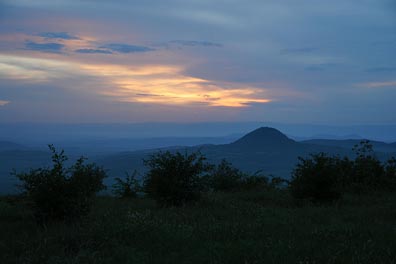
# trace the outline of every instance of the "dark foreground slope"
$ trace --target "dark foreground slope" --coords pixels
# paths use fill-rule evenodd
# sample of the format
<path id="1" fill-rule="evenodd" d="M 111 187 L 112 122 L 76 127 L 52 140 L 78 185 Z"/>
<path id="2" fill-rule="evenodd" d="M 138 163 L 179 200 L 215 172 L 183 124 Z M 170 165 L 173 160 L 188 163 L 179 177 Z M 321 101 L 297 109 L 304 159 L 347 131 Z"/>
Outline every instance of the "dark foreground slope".
<path id="1" fill-rule="evenodd" d="M 107 197 L 98 198 L 91 214 L 81 222 L 72 224 L 55 223 L 42 228 L 36 225 L 30 212 L 20 204 L 11 204 L 0 198 L 0 259 L 2 264 L 15 263 L 82 263 L 118 263 L 159 263 L 163 264 L 186 263 L 196 264 L 207 263 L 229 264 L 252 263 L 343 263 L 347 264 L 362 263 L 396 263 L 395 215 L 396 194 L 375 194 L 371 196 L 346 196 L 338 205 L 321 207 L 309 205 L 297 206 L 285 191 L 267 192 L 224 193 L 209 194 L 200 202 L 194 205 L 177 208 L 158 208 L 150 199 L 119 200 Z"/>

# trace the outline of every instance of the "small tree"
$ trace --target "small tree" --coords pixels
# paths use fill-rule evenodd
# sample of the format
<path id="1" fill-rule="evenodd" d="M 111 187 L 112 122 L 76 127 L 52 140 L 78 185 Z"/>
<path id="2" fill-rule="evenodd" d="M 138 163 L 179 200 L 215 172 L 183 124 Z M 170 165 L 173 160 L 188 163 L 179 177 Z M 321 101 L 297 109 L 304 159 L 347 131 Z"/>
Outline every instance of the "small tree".
<path id="1" fill-rule="evenodd" d="M 381 188 L 384 184 L 384 178 L 385 174 L 384 167 L 375 155 L 372 144 L 367 140 L 362 140 L 359 145 L 355 145 L 353 149 L 356 153 L 356 157 L 354 163 L 351 182 L 353 189 L 353 191 L 358 192 L 367 191 Z"/>
<path id="2" fill-rule="evenodd" d="M 244 175 L 244 177 L 242 179 L 241 189 L 246 190 L 258 190 L 269 189 L 270 187 L 269 180 L 266 176 L 262 175 L 255 174 L 253 175 Z"/>
<path id="3" fill-rule="evenodd" d="M 374 153 L 373 146 L 370 142 L 369 140 L 361 140 L 359 144 L 355 144 L 353 148 L 352 149 L 355 153 L 357 158 L 364 158 L 374 156 Z"/>
<path id="4" fill-rule="evenodd" d="M 211 186 L 214 191 L 228 191 L 235 190 L 241 187 L 242 183 L 242 172 L 238 169 L 232 166 L 233 165 L 224 159 L 216 166 L 211 175 Z"/>
<path id="5" fill-rule="evenodd" d="M 138 174 L 136 170 L 131 174 L 126 173 L 126 176 L 125 180 L 124 180 L 120 178 L 115 178 L 116 183 L 113 186 L 113 193 L 117 196 L 121 198 L 133 198 L 137 196 L 137 193 L 141 191 L 141 187 L 138 180 L 136 178 Z"/>
<path id="6" fill-rule="evenodd" d="M 52 168 L 45 168 L 33 169 L 27 173 L 13 173 L 22 183 L 20 186 L 26 199 L 31 206 L 38 221 L 42 222 L 46 222 L 50 220 L 72 220 L 80 217 L 86 214 L 89 210 L 91 205 L 92 199 L 96 193 L 105 188 L 102 182 L 106 175 L 105 171 L 100 167 L 94 164 L 84 164 L 85 158 L 78 159 L 76 163 L 69 168 L 65 168 L 64 163 L 67 159 L 63 151 L 57 152 L 53 145 L 49 145 L 52 155 L 52 160 L 53 164 Z"/>
<path id="7" fill-rule="evenodd" d="M 388 190 L 392 191 L 396 191 L 396 158 L 394 157 L 393 157 L 389 159 L 385 165 L 385 175 L 386 181 L 385 185 L 386 185 Z"/>
<path id="8" fill-rule="evenodd" d="M 338 184 L 343 191 L 347 191 L 351 189 L 351 183 L 353 182 L 354 176 L 354 161 L 347 157 L 340 158 L 339 156 L 333 158 L 335 163 L 335 168 L 333 169 L 336 169 L 338 173 L 338 177 L 337 178 Z"/>
<path id="9" fill-rule="evenodd" d="M 324 153 L 312 154 L 310 159 L 306 159 L 299 157 L 300 163 L 299 162 L 293 172 L 291 181 L 289 187 L 293 196 L 298 199 L 307 199 L 315 203 L 330 203 L 340 198 L 341 194 L 338 184 L 339 169 L 336 165 L 336 159 L 325 155 Z"/>
<path id="10" fill-rule="evenodd" d="M 161 205 L 168 205 L 179 206 L 189 202 L 196 201 L 200 199 L 201 192 L 203 188 L 201 178 L 203 175 L 211 169 L 210 165 L 206 163 L 206 157 L 199 152 L 195 152 L 190 154 L 181 154 L 180 152 L 172 153 L 167 151 L 165 152 L 161 152 L 151 155 L 149 159 L 144 160 L 144 164 L 149 168 L 149 172 L 146 175 L 144 182 L 144 189 L 147 194 L 152 197 Z"/>
<path id="11" fill-rule="evenodd" d="M 269 184 L 271 188 L 278 189 L 286 188 L 289 184 L 289 181 L 283 178 L 279 177 L 271 177 L 271 180 Z"/>

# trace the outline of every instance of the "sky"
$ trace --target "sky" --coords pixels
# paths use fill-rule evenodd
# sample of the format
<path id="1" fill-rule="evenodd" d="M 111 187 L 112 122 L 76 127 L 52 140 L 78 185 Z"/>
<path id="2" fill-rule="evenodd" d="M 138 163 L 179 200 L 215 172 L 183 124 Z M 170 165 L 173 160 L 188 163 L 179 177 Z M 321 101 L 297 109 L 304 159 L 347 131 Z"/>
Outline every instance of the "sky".
<path id="1" fill-rule="evenodd" d="M 125 0 L 110 1 L 100 0 L 0 0 L 0 122 L 61 123 L 194 122 L 247 122 L 255 121 L 336 125 L 361 124 L 396 124 L 396 2 L 392 0 L 338 0 L 328 1 L 306 0 L 177 0 L 145 1 Z"/>

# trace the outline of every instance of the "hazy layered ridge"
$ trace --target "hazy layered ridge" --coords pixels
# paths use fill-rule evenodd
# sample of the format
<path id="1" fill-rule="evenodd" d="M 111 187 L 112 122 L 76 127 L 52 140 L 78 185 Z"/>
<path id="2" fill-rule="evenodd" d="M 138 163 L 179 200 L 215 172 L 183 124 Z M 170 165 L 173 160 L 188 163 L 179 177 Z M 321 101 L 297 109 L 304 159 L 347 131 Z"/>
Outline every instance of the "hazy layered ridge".
<path id="1" fill-rule="evenodd" d="M 147 138 L 192 137 L 226 137 L 231 136 L 236 139 L 250 132 L 259 127 L 272 127 L 281 131 L 289 137 L 298 140 L 321 139 L 355 139 L 366 138 L 386 142 L 396 142 L 396 125 L 372 125 L 338 126 L 303 124 L 293 124 L 266 122 L 202 122 L 200 123 L 125 123 L 103 124 L 58 124 L 41 123 L 37 124 L 33 123 L 0 123 L 0 140 L 10 141 L 20 143 L 24 145 L 29 144 L 42 145 L 64 141 L 69 142 L 77 141 L 82 142 L 88 142 L 92 140 L 105 140 Z"/>
<path id="2" fill-rule="evenodd" d="M 200 151 L 205 154 L 210 162 L 217 163 L 224 159 L 226 159 L 242 170 L 251 173 L 258 171 L 268 174 L 288 178 L 300 155 L 304 157 L 312 153 L 323 152 L 335 155 L 342 155 L 353 156 L 352 147 L 361 140 L 329 140 L 323 139 L 303 141 L 299 142 L 291 139 L 276 129 L 268 127 L 261 127 L 232 142 L 232 136 L 212 138 L 159 138 L 130 140 L 124 139 L 97 139 L 93 145 L 85 146 L 83 140 L 79 148 L 67 146 L 66 142 L 64 146 L 68 151 L 71 162 L 88 149 L 90 160 L 104 166 L 110 177 L 106 180 L 107 184 L 112 183 L 112 177 L 123 177 L 126 173 L 137 169 L 142 175 L 145 171 L 143 160 L 156 151 L 162 150 L 179 151 L 183 152 Z M 45 150 L 39 150 L 8 142 L 3 142 L 0 146 L 0 165 L 1 185 L 0 192 L 7 192 L 14 189 L 15 180 L 10 174 L 13 168 L 22 171 L 33 167 L 44 166 L 50 164 L 50 154 Z M 378 159 L 385 160 L 396 153 L 396 143 L 388 143 L 372 141 Z M 117 152 L 117 150 L 131 149 L 145 146 L 153 148 L 142 150 Z M 218 143 L 218 144 L 203 144 L 206 140 Z M 221 141 L 230 143 L 220 145 Z"/>
<path id="3" fill-rule="evenodd" d="M 298 156 L 306 156 L 311 153 L 324 152 L 331 154 L 354 156 L 354 154 L 349 145 L 338 144 L 336 140 L 334 145 L 317 144 L 295 141 L 289 138 L 276 129 L 270 128 L 260 128 L 229 144 L 215 145 L 204 145 L 192 147 L 179 148 L 171 148 L 171 150 L 192 151 L 199 150 L 207 156 L 210 162 L 218 162 L 222 159 L 227 159 L 237 167 L 247 172 L 254 172 L 261 170 L 265 173 L 288 178 L 292 169 L 296 164 Z M 133 168 L 138 168 L 144 170 L 143 164 L 141 160 L 149 155 L 153 151 L 147 150 L 146 151 L 128 152 L 110 156 L 98 161 L 110 169 L 110 173 L 122 173 L 122 171 L 130 170 Z M 390 153 L 396 153 L 395 145 L 376 142 L 375 146 L 379 145 L 388 147 L 383 152 L 379 151 L 377 154 L 379 158 L 384 160 L 392 155 Z"/>

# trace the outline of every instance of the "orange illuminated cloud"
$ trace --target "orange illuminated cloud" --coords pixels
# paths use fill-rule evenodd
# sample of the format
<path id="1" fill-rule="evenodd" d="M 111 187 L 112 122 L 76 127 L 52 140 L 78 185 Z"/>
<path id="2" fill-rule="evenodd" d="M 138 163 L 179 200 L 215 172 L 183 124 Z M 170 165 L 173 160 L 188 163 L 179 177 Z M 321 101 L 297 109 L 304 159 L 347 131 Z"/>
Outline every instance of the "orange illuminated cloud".
<path id="1" fill-rule="evenodd" d="M 86 70 L 102 76 L 110 76 L 114 77 L 121 76 L 147 76 L 161 74 L 174 74 L 180 71 L 178 67 L 167 66 L 161 65 L 156 65 L 144 67 L 132 67 L 134 66 L 129 67 L 110 64 L 102 64 L 98 65 L 88 64 L 82 64 L 80 67 L 84 70 Z"/>
<path id="2" fill-rule="evenodd" d="M 63 61 L 52 59 L 44 59 L 5 55 L 0 55 L 0 76 L 17 80 L 33 82 L 49 82 L 56 79 L 60 79 L 67 85 L 68 78 L 80 77 L 84 82 L 79 89 L 92 89 L 96 93 L 113 98 L 118 101 L 125 102 L 136 102 L 150 104 L 185 105 L 192 105 L 197 104 L 218 107 L 245 107 L 252 103 L 267 103 L 271 100 L 266 98 L 262 89 L 233 83 L 212 81 L 185 75 L 182 67 L 178 66 L 158 65 L 128 66 L 109 64 L 86 64 L 81 62 Z M 92 82 L 89 87 L 85 86 L 90 82 Z"/>
<path id="3" fill-rule="evenodd" d="M 1 100 L 0 101 L 0 106 L 3 106 L 11 102 L 8 101 L 2 100 Z"/>
<path id="4" fill-rule="evenodd" d="M 83 66 L 83 68 L 107 77 L 110 82 L 114 84 L 114 89 L 103 91 L 102 94 L 114 97 L 123 102 L 138 102 L 142 103 L 179 105 L 190 104 L 205 104 L 211 106 L 238 107 L 243 107 L 253 103 L 267 103 L 271 100 L 262 97 L 260 89 L 252 87 L 241 87 L 232 83 L 218 82 L 213 82 L 204 79 L 186 76 L 182 73 L 183 69 L 175 67 L 161 66 L 144 66 L 137 68 L 129 68 L 121 66 L 95 65 L 95 67 L 89 66 Z"/>

